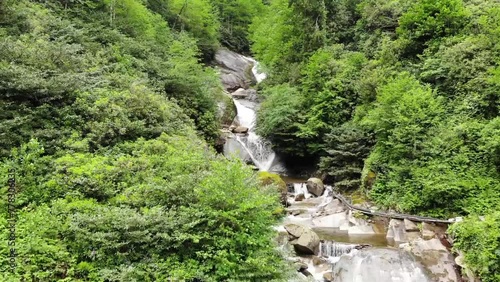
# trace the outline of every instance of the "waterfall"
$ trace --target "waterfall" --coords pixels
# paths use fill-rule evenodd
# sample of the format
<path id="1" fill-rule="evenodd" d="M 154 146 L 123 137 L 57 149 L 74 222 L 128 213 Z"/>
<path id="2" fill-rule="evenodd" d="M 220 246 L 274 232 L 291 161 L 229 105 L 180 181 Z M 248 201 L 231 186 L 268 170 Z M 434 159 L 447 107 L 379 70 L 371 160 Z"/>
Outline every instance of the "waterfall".
<path id="1" fill-rule="evenodd" d="M 310 194 L 307 189 L 306 184 L 307 183 L 293 183 L 294 189 L 294 194 L 296 195 L 300 194 L 304 194 L 305 198 L 310 198 L 311 195 Z"/>
<path id="2" fill-rule="evenodd" d="M 326 257 L 340 257 L 341 255 L 350 253 L 357 245 L 351 244 L 344 244 L 336 242 L 330 241 L 322 241 L 324 242 L 320 242 L 319 252 L 319 256 Z"/>
<path id="3" fill-rule="evenodd" d="M 333 273 L 336 281 L 341 282 L 347 282 L 358 281 L 362 282 L 369 281 L 400 282 L 426 282 L 431 281 L 424 272 L 422 266 L 409 254 L 398 250 L 388 249 L 365 249 L 367 250 L 355 251 L 341 257 L 333 267 Z"/>
<path id="4" fill-rule="evenodd" d="M 275 164 L 276 162 L 276 153 L 272 150 L 270 142 L 264 139 L 255 133 L 256 109 L 258 106 L 255 102 L 244 100 L 233 99 L 234 102 L 237 109 L 237 117 L 240 125 L 249 129 L 247 135 L 236 135 L 236 139 L 248 153 L 252 161 L 260 171 L 269 171 L 273 168 L 274 171 L 280 171 L 284 169 L 280 166 Z M 252 71 L 257 81 L 260 82 L 266 78 L 266 74 L 258 72 L 258 62 L 251 58 L 245 57 L 245 58 L 253 63 Z"/>

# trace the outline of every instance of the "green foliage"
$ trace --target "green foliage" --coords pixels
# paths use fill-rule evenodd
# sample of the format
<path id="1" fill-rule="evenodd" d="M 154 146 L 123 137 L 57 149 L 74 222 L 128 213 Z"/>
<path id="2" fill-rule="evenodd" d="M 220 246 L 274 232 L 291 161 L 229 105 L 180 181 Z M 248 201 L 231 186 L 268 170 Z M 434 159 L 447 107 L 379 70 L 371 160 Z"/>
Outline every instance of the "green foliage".
<path id="1" fill-rule="evenodd" d="M 209 0 L 217 11 L 221 23 L 220 34 L 220 40 L 223 45 L 235 51 L 246 53 L 250 51 L 250 45 L 248 37 L 249 27 L 254 17 L 260 15 L 264 8 L 262 0 Z"/>
<path id="2" fill-rule="evenodd" d="M 500 23 L 500 12 L 497 1 L 427 0 L 412 1 L 401 0 L 290 1 L 272 0 L 267 11 L 252 24 L 252 50 L 268 72 L 269 78 L 263 86 L 266 99 L 257 118 L 259 133 L 269 138 L 286 160 L 308 160 L 311 167 L 319 164 L 320 172 L 328 174 L 331 181 L 340 188 L 367 195 L 380 206 L 405 212 L 444 217 L 472 214 L 490 214 L 498 208 L 500 189 L 499 141 L 498 118 L 500 111 Z M 479 268 L 483 260 L 474 262 L 474 270 L 495 282 L 498 278 L 487 274 L 488 270 Z M 469 245 L 466 251 L 478 256 L 482 249 Z M 369 143 L 371 134 L 376 138 Z M 483 250 L 489 255 L 495 252 Z"/>
<path id="3" fill-rule="evenodd" d="M 333 182 L 335 187 L 342 191 L 358 189 L 361 185 L 361 178 L 364 161 L 370 152 L 372 140 L 371 136 L 360 128 L 356 127 L 348 123 L 346 123 L 340 127 L 333 129 L 331 133 L 327 134 L 326 139 L 326 145 L 328 149 L 326 151 L 326 156 L 322 157 L 320 161 L 319 167 L 321 171 L 325 172 L 330 176 L 329 180 Z"/>
<path id="4" fill-rule="evenodd" d="M 280 176 L 276 174 L 263 171 L 258 173 L 258 178 L 262 185 L 266 186 L 269 185 L 275 185 L 280 195 L 280 199 L 283 204 L 286 204 L 288 190 L 285 182 Z"/>
<path id="5" fill-rule="evenodd" d="M 303 99 L 297 89 L 286 85 L 281 85 L 267 90 L 264 94 L 266 98 L 260 109 L 257 122 L 258 126 L 257 130 L 260 134 L 271 137 L 271 141 L 279 143 L 281 138 L 286 138 L 284 142 L 293 140 L 293 138 L 287 136 L 287 134 L 294 125 L 296 118 L 299 113 L 298 109 L 302 103 Z"/>
<path id="6" fill-rule="evenodd" d="M 1 155 L 0 170 L 0 212 L 0 245 L 7 246 L 10 234 L 7 225 L 7 177 L 10 169 L 15 169 L 17 194 L 14 204 L 17 212 L 16 234 L 17 266 L 15 273 L 10 273 L 8 248 L 0 248 L 0 281 L 153 281 L 283 281 L 285 264 L 274 243 L 275 231 L 271 228 L 280 216 L 279 194 L 273 185 L 263 187 L 250 168 L 217 155 L 210 146 L 218 136 L 217 102 L 222 99 L 221 87 L 216 71 L 199 63 L 200 50 L 206 54 L 213 51 L 217 44 L 219 22 L 208 1 L 193 1 L 183 9 L 184 1 L 107 0 L 103 1 L 82 0 L 14 1 L 0 2 L 0 123 Z"/>
<path id="7" fill-rule="evenodd" d="M 249 36 L 253 43 L 251 48 L 256 57 L 262 63 L 269 69 L 272 70 L 271 76 L 279 76 L 279 81 L 289 81 L 290 71 L 285 71 L 294 60 L 293 56 L 298 54 L 294 49 L 294 45 L 298 44 L 298 38 L 294 37 L 293 25 L 290 20 L 292 16 L 292 10 L 288 5 L 288 1 L 284 0 L 277 0 L 270 3 L 261 15 L 257 16 L 250 27 L 251 34 Z"/>
<path id="8" fill-rule="evenodd" d="M 397 30 L 399 36 L 406 55 L 413 56 L 420 54 L 424 48 L 443 37 L 457 34 L 466 25 L 469 15 L 469 13 L 464 6 L 462 0 L 441 0 L 437 1 L 431 0 L 420 0 L 414 2 L 407 12 L 402 15 L 399 20 L 399 26 Z"/>
<path id="9" fill-rule="evenodd" d="M 465 252 L 465 261 L 467 268 L 472 270 L 479 275 L 480 281 L 491 282 L 500 281 L 500 246 L 499 242 L 500 236 L 500 212 L 494 212 L 494 213 L 484 216 L 484 220 L 478 220 L 477 215 L 472 215 L 464 220 L 463 222 L 457 223 L 451 226 L 450 230 L 454 237 L 454 249 Z"/>
<path id="10" fill-rule="evenodd" d="M 174 30 L 185 31 L 189 32 L 193 37 L 197 39 L 197 45 L 207 59 L 211 58 L 219 44 L 218 44 L 220 24 L 219 20 L 209 0 L 197 0 L 193 1 L 173 0 L 148 0 L 147 3 L 151 10 L 161 15 L 169 24 Z"/>

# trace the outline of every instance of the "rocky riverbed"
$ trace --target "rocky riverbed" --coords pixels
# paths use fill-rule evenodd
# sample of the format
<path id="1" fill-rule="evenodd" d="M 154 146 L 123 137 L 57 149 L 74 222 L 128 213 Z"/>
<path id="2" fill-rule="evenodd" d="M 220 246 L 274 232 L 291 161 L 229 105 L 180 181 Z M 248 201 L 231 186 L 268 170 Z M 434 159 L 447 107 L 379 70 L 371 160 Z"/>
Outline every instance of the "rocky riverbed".
<path id="1" fill-rule="evenodd" d="M 278 239 L 289 260 L 296 266 L 297 276 L 293 281 L 378 282 L 418 282 L 432 281 L 445 282 L 461 281 L 454 258 L 449 249 L 449 243 L 446 237 L 446 226 L 385 218 L 370 217 L 351 209 L 333 196 L 331 187 L 323 185 L 320 179 L 313 178 L 305 182 L 294 180 L 289 183 L 290 187 L 287 202 L 287 215 L 281 226 L 275 227 L 279 233 Z M 249 87 L 263 79 L 265 75 L 257 71 L 257 63 L 252 59 L 221 48 L 217 53 L 215 63 L 220 71 L 221 80 L 227 95 L 234 104 L 219 104 L 221 117 L 230 115 L 228 109 L 236 109 L 236 117 L 230 117 L 226 126 L 222 131 L 223 152 L 228 157 L 237 157 L 256 166 L 260 170 L 282 170 L 270 145 L 254 132 L 256 113 L 259 104 L 257 92 Z"/>
<path id="2" fill-rule="evenodd" d="M 295 264 L 298 274 L 297 281 L 427 281 L 449 282 L 454 281 L 461 281 L 453 256 L 450 252 L 445 233 L 446 227 L 403 220 L 368 217 L 350 210 L 337 199 L 333 198 L 331 187 L 323 185 L 319 179 L 311 179 L 304 183 L 291 183 L 288 198 L 287 216 L 277 229 L 280 233 L 280 241 L 284 249 Z M 320 196 L 315 196 L 320 192 Z"/>

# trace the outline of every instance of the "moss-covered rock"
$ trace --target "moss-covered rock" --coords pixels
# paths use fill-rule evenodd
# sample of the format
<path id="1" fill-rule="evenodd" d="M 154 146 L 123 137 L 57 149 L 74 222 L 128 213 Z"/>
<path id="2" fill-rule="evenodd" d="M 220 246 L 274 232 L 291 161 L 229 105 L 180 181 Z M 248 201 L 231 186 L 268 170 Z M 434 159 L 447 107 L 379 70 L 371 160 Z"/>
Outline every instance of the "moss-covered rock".
<path id="1" fill-rule="evenodd" d="M 280 197 L 282 204 L 286 204 L 287 194 L 287 187 L 285 181 L 277 174 L 272 173 L 263 171 L 262 171 L 258 173 L 258 177 L 261 182 L 262 185 L 276 185 L 280 194 Z"/>

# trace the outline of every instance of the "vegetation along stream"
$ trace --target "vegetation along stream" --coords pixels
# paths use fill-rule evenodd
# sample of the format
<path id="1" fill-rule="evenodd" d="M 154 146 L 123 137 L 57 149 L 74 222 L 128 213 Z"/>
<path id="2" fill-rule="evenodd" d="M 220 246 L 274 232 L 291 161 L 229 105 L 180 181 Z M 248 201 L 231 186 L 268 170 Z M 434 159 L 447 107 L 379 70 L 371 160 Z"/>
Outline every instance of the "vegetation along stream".
<path id="1" fill-rule="evenodd" d="M 233 281 L 418 282 L 500 282 L 500 2 L 494 0 L 92 0 L 2 0 L 0 8 L 0 281 L 152 281 L 225 282 Z"/>

